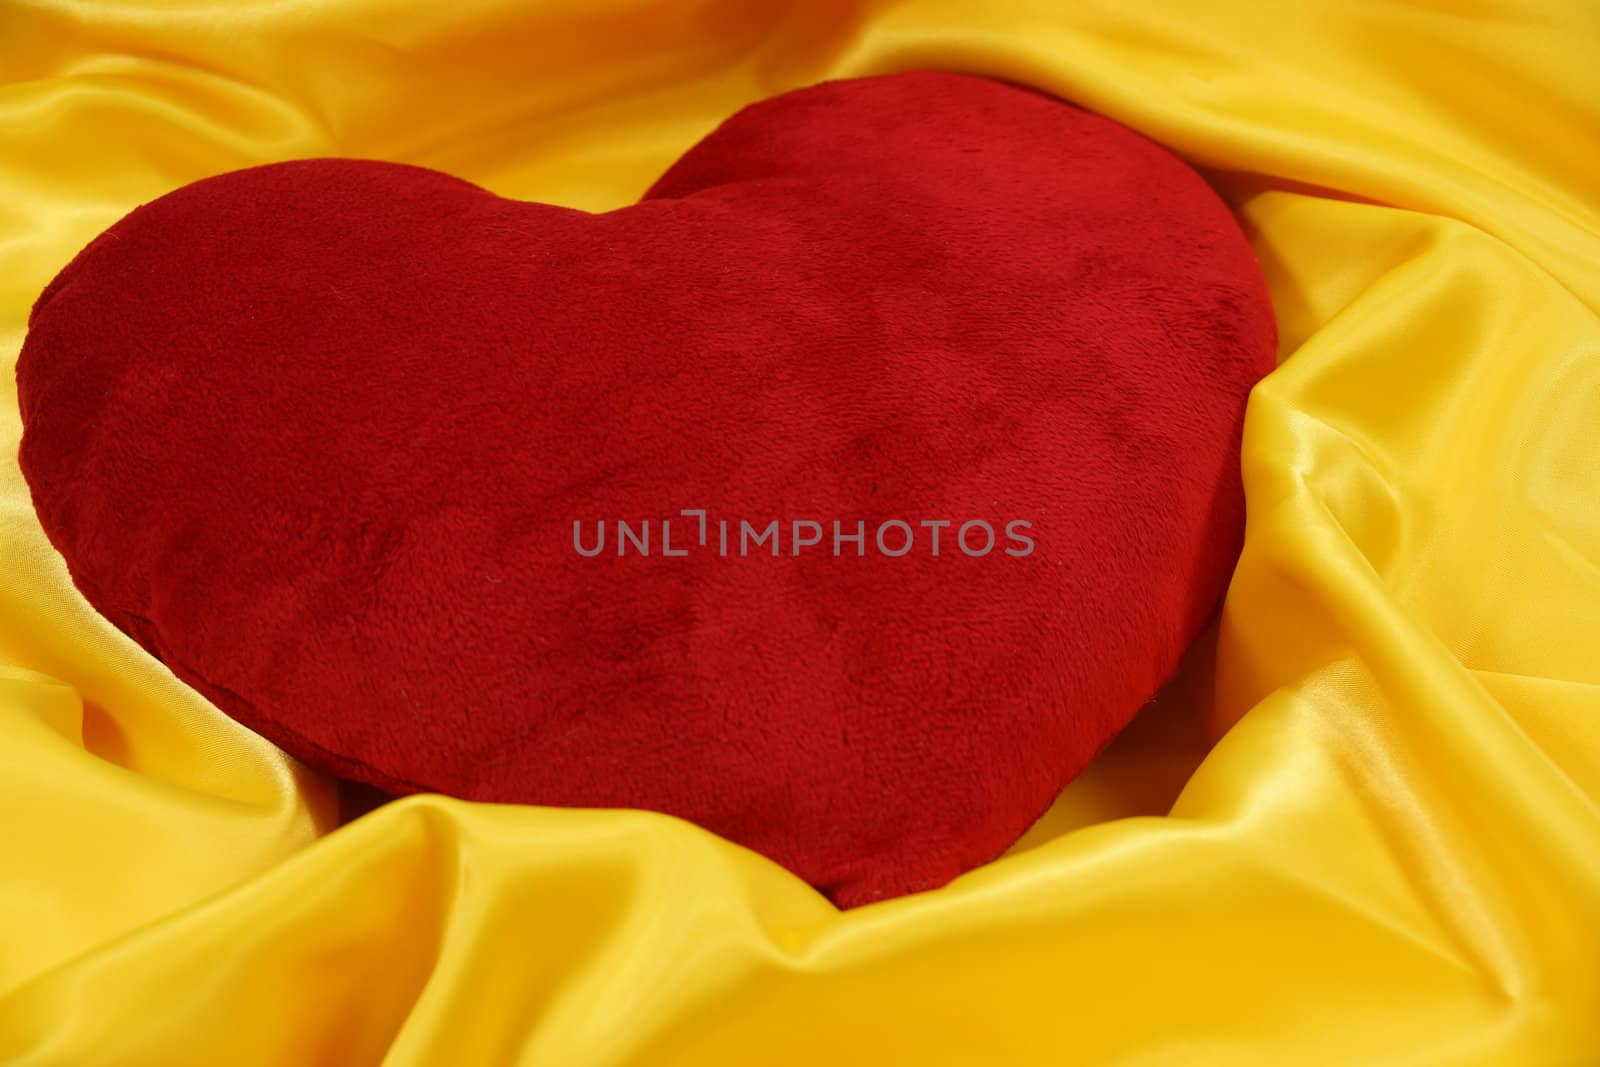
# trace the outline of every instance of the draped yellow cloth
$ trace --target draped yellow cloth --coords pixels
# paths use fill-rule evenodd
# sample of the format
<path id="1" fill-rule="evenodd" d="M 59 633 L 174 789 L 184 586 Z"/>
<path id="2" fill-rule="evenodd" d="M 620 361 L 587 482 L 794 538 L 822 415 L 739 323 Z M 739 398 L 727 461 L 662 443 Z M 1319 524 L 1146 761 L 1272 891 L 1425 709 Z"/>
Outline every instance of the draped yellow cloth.
<path id="1" fill-rule="evenodd" d="M 717 1065 L 721 1064 L 1488 1065 L 1575 1067 L 1600 1063 L 1600 6 L 1585 0 L 793 0 L 450 0 L 7 0 L 0 8 L 0 360 L 15 358 L 32 298 L 81 245 L 131 207 L 202 175 L 295 156 L 348 155 L 421 162 L 511 195 L 601 210 L 628 202 L 700 135 L 744 103 L 822 79 L 924 67 L 963 70 L 1035 85 L 1129 123 L 1187 156 L 1234 202 L 1267 272 L 1282 329 L 1281 367 L 1253 393 L 1245 435 L 1249 538 L 1222 615 L 1178 678 L 1007 857 L 938 891 L 841 914 L 779 867 L 662 815 L 487 806 L 417 796 L 339 827 L 335 789 L 224 717 L 88 609 L 40 531 L 14 460 L 20 426 L 12 388 L 0 396 L 0 1063 L 8 1065 Z"/>

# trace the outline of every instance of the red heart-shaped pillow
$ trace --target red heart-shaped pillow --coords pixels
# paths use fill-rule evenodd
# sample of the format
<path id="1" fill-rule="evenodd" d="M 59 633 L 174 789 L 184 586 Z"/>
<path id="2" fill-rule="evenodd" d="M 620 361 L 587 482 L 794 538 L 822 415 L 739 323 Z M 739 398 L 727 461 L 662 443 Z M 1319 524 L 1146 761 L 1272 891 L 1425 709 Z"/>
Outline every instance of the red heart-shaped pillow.
<path id="1" fill-rule="evenodd" d="M 480 800 L 652 809 L 685 817 L 777 859 L 846 905 L 937 885 L 1003 851 L 1172 671 L 1224 588 L 1242 531 L 1237 441 L 1247 390 L 1273 364 L 1274 328 L 1259 269 L 1228 211 L 1198 176 L 1170 153 L 1115 123 L 1025 89 L 960 75 L 918 73 L 821 85 L 749 107 L 691 149 L 637 205 L 602 214 L 503 199 L 447 175 L 392 163 L 323 160 L 270 165 L 197 182 L 134 211 L 82 252 L 40 296 L 17 371 L 26 430 L 21 459 L 44 527 L 95 607 L 228 713 L 315 767 L 399 792 L 431 789 Z"/>

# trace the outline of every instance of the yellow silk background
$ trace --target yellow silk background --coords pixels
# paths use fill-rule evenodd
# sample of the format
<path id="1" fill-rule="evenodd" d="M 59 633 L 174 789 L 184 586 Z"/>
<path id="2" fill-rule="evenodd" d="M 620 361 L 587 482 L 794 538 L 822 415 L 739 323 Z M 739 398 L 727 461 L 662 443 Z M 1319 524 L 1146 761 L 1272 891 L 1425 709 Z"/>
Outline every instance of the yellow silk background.
<path id="1" fill-rule="evenodd" d="M 1008 856 L 942 890 L 842 914 L 777 866 L 662 815 L 486 806 L 418 796 L 339 827 L 335 790 L 211 708 L 86 607 L 38 527 L 14 459 L 20 427 L 12 388 L 0 397 L 0 1065 L 717 1065 L 721 1064 L 1460 1065 L 1600 1065 L 1600 6 L 1588 0 L 931 0 L 927 2 L 515 0 L 3 0 L 0 4 L 0 358 L 12 363 L 32 298 L 81 245 L 133 206 L 198 177 L 271 160 L 337 154 L 414 161 L 512 195 L 601 210 L 629 202 L 687 146 L 744 103 L 829 77 L 937 67 L 1038 85 L 1143 130 L 1193 160 L 1237 208 L 1268 275 L 1282 329 L 1281 367 L 1253 393 L 1244 439 L 1250 532 L 1223 614 L 1177 679 Z"/>

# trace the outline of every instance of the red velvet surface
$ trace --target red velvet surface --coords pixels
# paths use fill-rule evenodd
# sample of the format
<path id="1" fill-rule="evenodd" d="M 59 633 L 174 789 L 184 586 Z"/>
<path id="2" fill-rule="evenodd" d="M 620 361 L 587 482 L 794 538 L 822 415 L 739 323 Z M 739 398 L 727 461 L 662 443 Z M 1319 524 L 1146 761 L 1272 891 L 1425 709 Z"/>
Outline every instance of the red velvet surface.
<path id="1" fill-rule="evenodd" d="M 198 181 L 135 211 L 84 250 L 40 296 L 18 367 L 25 469 L 43 525 L 92 604 L 229 714 L 315 767 L 388 789 L 537 804 L 645 808 L 679 815 L 772 857 L 847 906 L 937 885 L 1003 851 L 1167 677 L 1223 592 L 1242 533 L 1237 443 L 1247 390 L 1273 364 L 1274 326 L 1259 270 L 1230 213 L 1192 169 L 1120 125 L 1026 90 L 961 75 L 910 74 L 818 86 L 750 106 L 690 150 L 637 205 L 599 215 L 500 198 L 464 181 L 412 166 L 339 159 L 282 163 Z M 617 554 L 616 520 L 650 524 L 650 554 Z M 885 556 L 873 533 L 890 518 L 911 526 L 913 550 Z M 989 522 L 996 547 L 978 558 L 960 551 L 958 525 Z M 740 519 L 759 531 L 776 518 L 781 542 L 739 555 Z M 794 552 L 793 521 L 818 522 L 822 541 Z M 590 559 L 574 550 L 575 519 L 589 548 L 605 520 L 606 551 Z M 833 555 L 833 523 L 868 536 Z M 683 508 L 708 511 L 707 546 Z M 720 555 L 717 520 L 733 523 L 729 555 Z"/>

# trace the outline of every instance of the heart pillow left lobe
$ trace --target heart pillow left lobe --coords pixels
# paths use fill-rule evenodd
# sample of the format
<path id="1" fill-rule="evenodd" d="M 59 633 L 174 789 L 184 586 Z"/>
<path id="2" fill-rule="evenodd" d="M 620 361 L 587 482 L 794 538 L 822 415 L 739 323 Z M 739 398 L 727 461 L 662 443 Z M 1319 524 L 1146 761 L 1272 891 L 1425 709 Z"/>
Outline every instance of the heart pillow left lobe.
<path id="1" fill-rule="evenodd" d="M 935 886 L 1003 851 L 1170 673 L 1224 588 L 1243 524 L 1236 441 L 1246 393 L 1273 361 L 1273 326 L 1258 268 L 1226 208 L 1179 159 L 1116 124 L 1032 92 L 975 78 L 918 73 L 819 86 L 749 107 L 689 152 L 638 205 L 599 215 L 509 200 L 420 167 L 339 159 L 276 165 L 205 180 L 139 209 L 94 242 L 40 296 L 18 369 L 25 469 L 43 525 L 94 606 L 227 712 L 313 766 L 397 792 L 436 790 L 472 799 L 657 810 L 685 817 L 782 862 L 845 905 Z M 739 551 L 744 523 L 781 526 L 780 550 Z M 973 555 L 956 538 L 967 520 L 988 522 L 997 543 Z M 895 556 L 873 534 L 895 520 L 910 526 L 916 545 Z M 575 550 L 574 522 L 591 538 L 602 521 L 612 535 L 597 557 Z M 617 521 L 651 529 L 650 553 L 626 550 Z M 1034 550 L 1007 554 L 1009 521 L 1027 521 Z M 799 545 L 793 523 L 818 523 L 820 544 Z M 719 552 L 719 521 L 733 522 L 733 552 Z"/>

